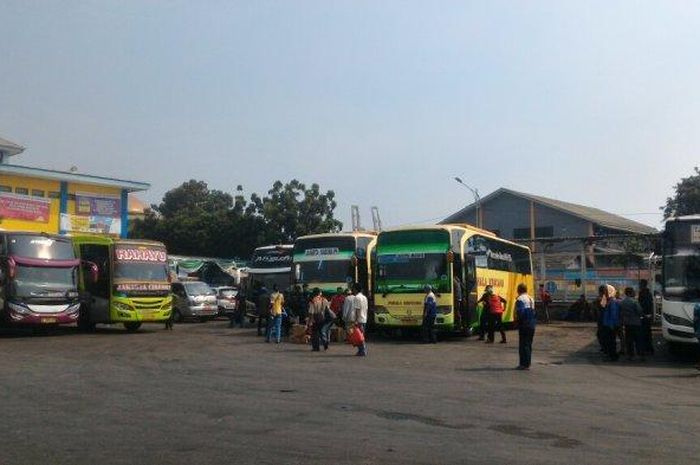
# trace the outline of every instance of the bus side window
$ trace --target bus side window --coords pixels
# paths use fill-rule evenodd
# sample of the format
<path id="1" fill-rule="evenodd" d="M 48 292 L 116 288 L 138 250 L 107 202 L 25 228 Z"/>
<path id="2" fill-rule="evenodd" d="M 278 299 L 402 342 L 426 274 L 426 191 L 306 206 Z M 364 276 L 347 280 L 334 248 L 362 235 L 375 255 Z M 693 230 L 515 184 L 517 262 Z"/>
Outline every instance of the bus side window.
<path id="1" fill-rule="evenodd" d="M 465 275 L 466 277 L 465 282 L 466 288 L 468 292 L 473 292 L 476 287 L 476 268 L 475 259 L 472 255 L 465 256 Z"/>

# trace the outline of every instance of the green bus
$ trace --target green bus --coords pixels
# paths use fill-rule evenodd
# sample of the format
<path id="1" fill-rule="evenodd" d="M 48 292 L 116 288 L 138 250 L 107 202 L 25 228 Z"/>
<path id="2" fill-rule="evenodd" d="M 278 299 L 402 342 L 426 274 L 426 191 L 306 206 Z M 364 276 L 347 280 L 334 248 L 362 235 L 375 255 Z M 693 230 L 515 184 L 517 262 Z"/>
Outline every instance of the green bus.
<path id="1" fill-rule="evenodd" d="M 73 237 L 73 242 L 77 255 L 81 258 L 80 277 L 80 289 L 84 296 L 78 320 L 78 327 L 83 330 L 93 330 L 96 324 L 123 324 L 129 332 L 137 331 L 144 322 L 163 322 L 170 317 L 172 310 L 172 296 L 170 290 L 170 279 L 166 248 L 162 243 L 153 241 L 120 239 L 107 236 L 86 235 Z M 90 279 L 90 266 L 97 266 L 98 276 L 96 280 Z"/>
<path id="2" fill-rule="evenodd" d="M 435 327 L 445 331 L 455 331 L 469 334 L 478 326 L 481 307 L 476 303 L 487 285 L 492 285 L 496 293 L 506 299 L 507 303 L 503 319 L 507 322 L 512 322 L 518 284 L 524 283 L 531 291 L 534 285 L 530 249 L 524 246 L 499 238 L 491 232 L 467 225 L 454 224 L 395 229 L 381 232 L 377 238 L 374 307 L 374 316 L 377 327 L 387 329 L 418 328 L 422 325 L 424 286 L 431 285 L 437 298 L 438 314 Z"/>

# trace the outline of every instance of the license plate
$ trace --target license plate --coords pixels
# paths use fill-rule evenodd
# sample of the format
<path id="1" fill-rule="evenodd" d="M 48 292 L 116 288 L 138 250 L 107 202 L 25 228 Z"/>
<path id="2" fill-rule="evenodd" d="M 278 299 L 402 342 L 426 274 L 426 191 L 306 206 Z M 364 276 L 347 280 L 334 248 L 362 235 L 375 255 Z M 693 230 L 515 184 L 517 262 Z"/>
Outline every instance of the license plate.
<path id="1" fill-rule="evenodd" d="M 401 318 L 402 323 L 409 324 L 418 324 L 418 320 L 414 318 Z"/>
<path id="2" fill-rule="evenodd" d="M 42 317 L 40 320 L 42 324 L 47 324 L 56 323 L 57 321 L 57 319 L 52 317 Z"/>

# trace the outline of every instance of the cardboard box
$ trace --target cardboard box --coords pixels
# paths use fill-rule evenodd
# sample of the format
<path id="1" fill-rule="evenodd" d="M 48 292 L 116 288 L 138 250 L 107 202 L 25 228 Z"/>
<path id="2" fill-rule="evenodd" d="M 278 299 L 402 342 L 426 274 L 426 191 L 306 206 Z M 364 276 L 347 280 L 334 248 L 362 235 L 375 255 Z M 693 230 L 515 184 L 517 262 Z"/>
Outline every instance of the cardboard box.
<path id="1" fill-rule="evenodd" d="M 345 341 L 346 337 L 346 333 L 344 329 L 339 327 L 334 327 L 332 328 L 331 329 L 330 338 L 331 342 L 336 342 L 340 343 Z"/>
<path id="2" fill-rule="evenodd" d="M 299 338 L 303 337 L 306 333 L 306 329 L 305 325 L 295 324 L 294 324 L 291 329 L 291 338 Z"/>

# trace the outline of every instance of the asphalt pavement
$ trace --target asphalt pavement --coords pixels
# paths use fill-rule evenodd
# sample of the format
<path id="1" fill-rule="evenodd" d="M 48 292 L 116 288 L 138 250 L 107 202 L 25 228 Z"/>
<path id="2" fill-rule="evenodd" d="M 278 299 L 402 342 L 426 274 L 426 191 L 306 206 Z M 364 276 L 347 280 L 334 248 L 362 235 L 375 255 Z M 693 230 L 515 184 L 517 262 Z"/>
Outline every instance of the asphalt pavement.
<path id="1" fill-rule="evenodd" d="M 700 376 L 691 359 L 672 359 L 659 341 L 656 356 L 648 362 L 602 362 L 590 324 L 539 325 L 535 338 L 533 369 L 528 372 L 517 371 L 517 333 L 509 332 L 509 343 L 488 345 L 471 338 L 450 338 L 435 345 L 423 345 L 409 338 L 370 338 L 368 358 L 355 357 L 352 347 L 335 343 L 327 353 L 312 353 L 308 346 L 287 343 L 266 345 L 253 329 L 229 329 L 225 321 L 176 325 L 172 333 L 155 324 L 132 335 L 117 327 L 105 327 L 92 334 L 80 334 L 70 327 L 40 335 L 6 331 L 0 334 L 0 387 L 3 419 L 0 423 L 0 464 L 370 464 L 545 464 L 564 463 L 597 464 L 697 463 L 700 459 Z"/>

